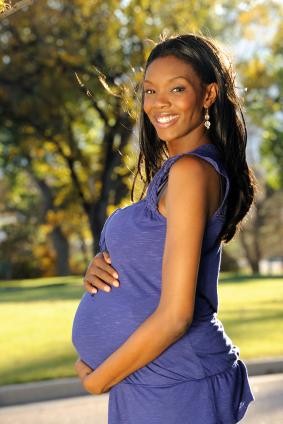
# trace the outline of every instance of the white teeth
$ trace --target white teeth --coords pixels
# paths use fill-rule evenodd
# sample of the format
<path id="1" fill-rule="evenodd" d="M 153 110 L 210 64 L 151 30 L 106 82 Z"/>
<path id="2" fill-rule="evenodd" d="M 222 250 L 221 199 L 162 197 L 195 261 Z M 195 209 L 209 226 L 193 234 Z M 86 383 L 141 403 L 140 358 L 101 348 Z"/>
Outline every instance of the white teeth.
<path id="1" fill-rule="evenodd" d="M 167 123 L 175 119 L 178 116 L 174 115 L 175 116 L 171 115 L 173 116 L 168 116 L 158 117 L 157 120 L 159 123 Z"/>

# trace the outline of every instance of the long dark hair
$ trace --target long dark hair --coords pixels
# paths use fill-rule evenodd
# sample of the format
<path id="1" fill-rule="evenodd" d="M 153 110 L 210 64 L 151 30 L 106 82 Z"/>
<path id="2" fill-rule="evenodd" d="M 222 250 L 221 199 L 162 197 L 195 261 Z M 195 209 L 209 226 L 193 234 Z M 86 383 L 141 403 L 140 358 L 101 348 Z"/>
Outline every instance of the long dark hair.
<path id="1" fill-rule="evenodd" d="M 219 90 L 216 100 L 210 108 L 210 115 L 211 127 L 209 131 L 210 141 L 215 144 L 221 154 L 225 168 L 229 176 L 230 188 L 227 200 L 227 213 L 225 222 L 218 239 L 228 243 L 234 236 L 240 224 L 252 205 L 257 187 L 257 183 L 254 173 L 247 165 L 246 156 L 247 132 L 240 99 L 235 86 L 235 77 L 231 63 L 214 41 L 207 37 L 194 34 L 185 34 L 169 37 L 156 44 L 148 58 L 145 66 L 144 75 L 149 65 L 156 59 L 172 55 L 191 65 L 196 72 L 203 84 L 216 82 Z M 167 143 L 161 142 L 152 124 L 143 110 L 143 92 L 141 98 L 141 106 L 139 122 L 139 143 L 140 151 L 137 166 L 137 171 L 134 178 L 131 194 L 132 202 L 136 178 L 139 174 L 144 184 L 141 199 L 149 183 L 164 161 L 168 156 Z M 141 166 L 144 162 L 145 180 L 142 174 Z"/>

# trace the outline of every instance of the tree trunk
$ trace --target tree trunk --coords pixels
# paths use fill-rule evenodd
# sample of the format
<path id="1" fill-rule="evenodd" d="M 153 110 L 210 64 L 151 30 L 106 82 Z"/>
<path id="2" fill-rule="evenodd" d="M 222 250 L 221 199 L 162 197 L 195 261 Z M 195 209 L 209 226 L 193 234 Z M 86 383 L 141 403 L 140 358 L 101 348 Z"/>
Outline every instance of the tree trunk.
<path id="1" fill-rule="evenodd" d="M 63 233 L 62 228 L 58 225 L 51 230 L 50 235 L 54 249 L 56 253 L 56 274 L 61 276 L 70 274 L 69 261 L 69 242 Z M 36 183 L 40 190 L 43 199 L 42 208 L 40 212 L 40 220 L 45 223 L 46 216 L 49 210 L 55 211 L 54 201 L 53 197 L 52 190 L 48 185 L 45 180 L 38 177 L 32 172 L 30 170 L 30 174 Z"/>
<path id="2" fill-rule="evenodd" d="M 258 274 L 260 271 L 259 263 L 262 258 L 262 254 L 260 246 L 260 234 L 259 232 L 261 228 L 262 224 L 261 208 L 262 204 L 259 200 L 255 205 L 254 212 L 254 217 L 250 227 L 240 231 L 240 236 L 239 238 L 246 256 L 246 258 L 253 274 Z"/>
<path id="3" fill-rule="evenodd" d="M 71 274 L 70 273 L 69 262 L 69 244 L 67 239 L 59 226 L 56 226 L 52 231 L 50 235 L 53 243 L 54 248 L 56 251 L 56 275 L 62 276 Z"/>

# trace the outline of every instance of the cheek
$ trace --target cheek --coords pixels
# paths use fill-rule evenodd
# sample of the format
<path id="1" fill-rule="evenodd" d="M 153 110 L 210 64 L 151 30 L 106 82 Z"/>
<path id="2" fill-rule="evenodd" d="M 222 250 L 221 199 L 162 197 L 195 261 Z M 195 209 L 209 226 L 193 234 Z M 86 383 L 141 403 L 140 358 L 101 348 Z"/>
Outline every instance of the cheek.
<path id="1" fill-rule="evenodd" d="M 177 102 L 179 108 L 185 111 L 193 111 L 196 106 L 196 98 L 193 94 L 189 94 L 187 95 L 179 98 Z"/>
<path id="2" fill-rule="evenodd" d="M 151 109 L 151 105 L 149 101 L 144 101 L 143 106 L 143 111 L 147 117 L 150 121 L 152 124 L 152 120 L 150 114 Z"/>
<path id="3" fill-rule="evenodd" d="M 198 115 L 202 112 L 202 105 L 200 100 L 196 95 L 192 94 L 189 96 L 187 96 L 181 99 L 180 100 L 178 104 L 178 108 L 183 111 L 183 112 L 188 119 L 191 117 Z"/>
<path id="4" fill-rule="evenodd" d="M 145 98 L 143 102 L 143 109 L 146 114 L 148 114 L 150 111 L 151 107 L 151 103 L 149 99 L 147 98 Z"/>

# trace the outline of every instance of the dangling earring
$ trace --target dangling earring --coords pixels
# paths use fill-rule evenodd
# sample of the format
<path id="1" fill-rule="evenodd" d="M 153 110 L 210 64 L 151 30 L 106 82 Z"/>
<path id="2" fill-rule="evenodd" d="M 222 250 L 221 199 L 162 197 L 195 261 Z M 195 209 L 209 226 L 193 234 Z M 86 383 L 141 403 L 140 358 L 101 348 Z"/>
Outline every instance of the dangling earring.
<path id="1" fill-rule="evenodd" d="M 204 127 L 205 125 L 206 129 L 209 129 L 211 125 L 211 122 L 209 120 L 210 116 L 208 112 L 208 108 L 205 108 L 205 118 Z"/>

